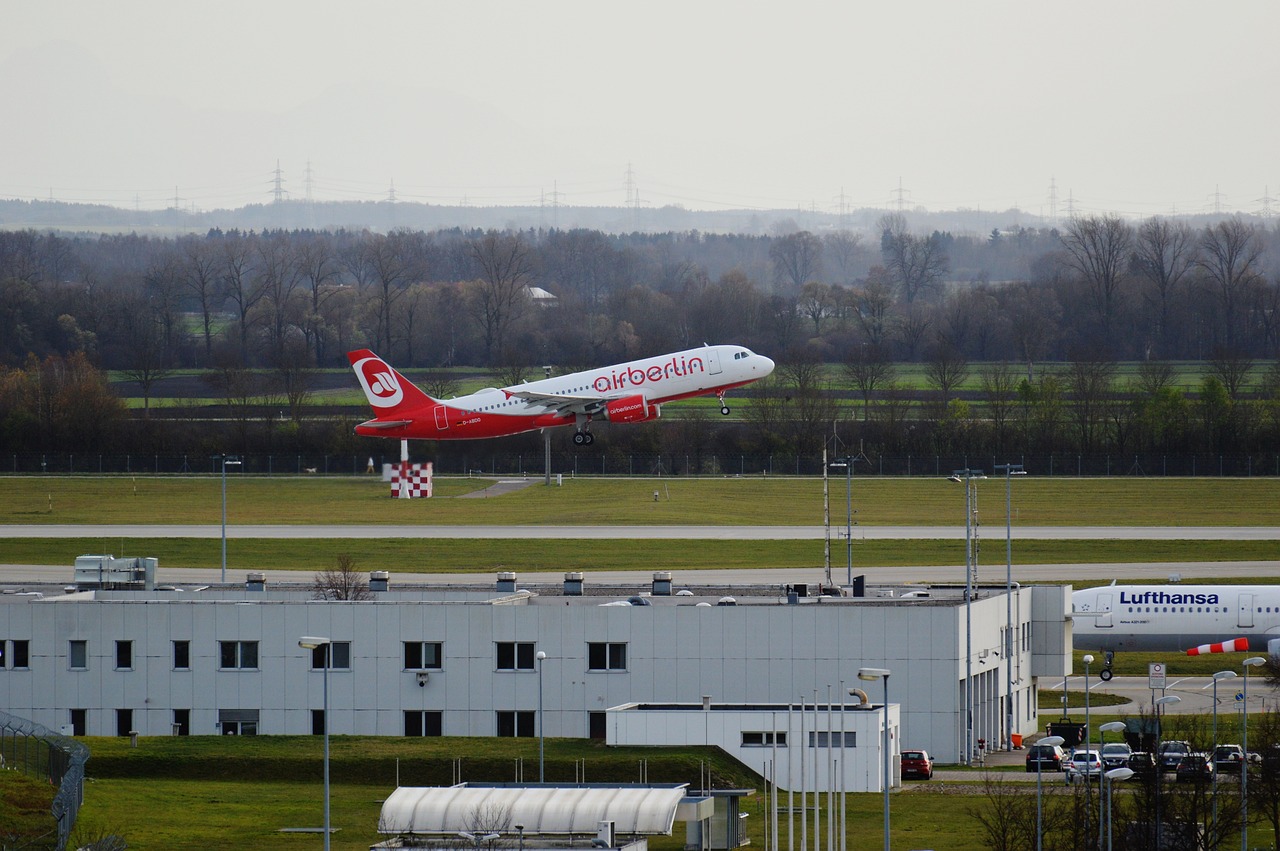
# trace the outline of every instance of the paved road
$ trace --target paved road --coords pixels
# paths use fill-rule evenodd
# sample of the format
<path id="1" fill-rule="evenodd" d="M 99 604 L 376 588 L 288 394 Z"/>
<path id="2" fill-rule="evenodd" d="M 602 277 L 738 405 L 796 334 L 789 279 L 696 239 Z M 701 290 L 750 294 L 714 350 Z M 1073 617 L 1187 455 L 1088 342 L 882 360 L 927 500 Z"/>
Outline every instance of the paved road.
<path id="1" fill-rule="evenodd" d="M 254 525 L 228 525 L 227 538 L 264 538 L 281 539 L 321 537 L 362 539 L 408 538 L 573 539 L 821 540 L 827 532 L 823 526 L 630 526 L 414 525 Z M 1280 540 L 1280 527 L 1226 527 L 1022 526 L 1013 528 L 1014 540 Z M 222 535 L 221 525 L 79 525 L 40 524 L 34 525 L 0 525 L 0 538 L 65 537 L 90 538 L 153 537 L 218 538 Z M 878 526 L 855 528 L 854 540 L 964 540 L 964 526 Z M 987 540 L 1004 539 L 1004 530 L 986 529 Z M 843 538 L 835 525 L 830 531 L 834 540 Z"/>

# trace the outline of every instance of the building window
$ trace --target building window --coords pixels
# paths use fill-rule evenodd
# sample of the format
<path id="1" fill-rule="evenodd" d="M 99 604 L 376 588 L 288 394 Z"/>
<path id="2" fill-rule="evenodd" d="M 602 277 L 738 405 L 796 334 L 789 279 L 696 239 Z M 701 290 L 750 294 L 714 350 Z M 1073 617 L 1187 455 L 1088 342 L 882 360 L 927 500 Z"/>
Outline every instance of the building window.
<path id="1" fill-rule="evenodd" d="M 258 665 L 258 641 L 221 641 L 220 646 L 220 669 L 256 669 Z"/>
<path id="2" fill-rule="evenodd" d="M 87 735 L 87 709 L 72 709 L 68 712 L 73 736 L 83 736 Z"/>
<path id="3" fill-rule="evenodd" d="M 438 670 L 442 668 L 442 642 L 404 642 L 404 670 Z"/>
<path id="4" fill-rule="evenodd" d="M 497 642 L 496 647 L 496 669 L 501 670 L 535 670 L 535 644 L 531 642 Z"/>
<path id="5" fill-rule="evenodd" d="M 13 669 L 27 669 L 29 665 L 29 640 L 12 640 L 7 643 L 8 652 L 6 654 L 6 642 L 0 639 L 0 669 L 6 668 Z"/>
<path id="6" fill-rule="evenodd" d="M 311 731 L 312 735 L 324 735 L 326 721 L 325 714 L 325 710 L 313 710 L 311 712 Z"/>
<path id="7" fill-rule="evenodd" d="M 186 640 L 175 640 L 172 642 L 173 648 L 173 667 L 177 670 L 190 670 L 190 641 Z"/>
<path id="8" fill-rule="evenodd" d="M 116 716 L 117 736 L 124 737 L 129 736 L 133 729 L 133 709 L 116 709 Z"/>
<path id="9" fill-rule="evenodd" d="M 435 737 L 442 736 L 442 711 L 424 711 L 413 710 L 404 712 L 404 728 L 406 737 L 434 736 Z"/>
<path id="10" fill-rule="evenodd" d="M 497 728 L 496 735 L 500 737 L 533 737 L 535 733 L 535 711 L 496 711 Z"/>
<path id="11" fill-rule="evenodd" d="M 255 709 L 237 709 L 235 710 L 219 710 L 219 726 L 222 735 L 258 735 L 259 711 Z"/>
<path id="12" fill-rule="evenodd" d="M 118 670 L 131 670 L 133 667 L 133 662 L 132 641 L 122 640 L 118 640 L 115 644 L 116 649 L 115 668 Z"/>
<path id="13" fill-rule="evenodd" d="M 174 735 L 182 736 L 186 736 L 190 735 L 190 709 L 174 709 L 172 712 L 172 727 Z"/>
<path id="14" fill-rule="evenodd" d="M 311 666 L 312 670 L 323 670 L 325 666 L 325 652 L 327 648 L 330 652 L 330 670 L 349 670 L 351 666 L 351 647 L 350 642 L 333 642 L 313 648 Z"/>
<path id="15" fill-rule="evenodd" d="M 783 731 L 742 731 L 741 736 L 741 744 L 745 747 L 771 747 L 776 743 L 780 747 L 787 747 L 787 733 Z"/>
<path id="16" fill-rule="evenodd" d="M 69 667 L 73 670 L 88 670 L 88 656 L 87 641 L 83 640 L 72 640 L 69 642 L 68 661 Z"/>
<path id="17" fill-rule="evenodd" d="M 840 731 L 834 731 L 830 733 L 823 731 L 816 732 L 810 731 L 808 735 L 808 743 L 809 747 L 825 748 L 829 747 L 838 748 L 842 746 L 840 741 L 841 735 Z M 856 732 L 843 732 L 844 739 L 843 747 L 851 748 L 856 747 Z M 779 745 L 784 744 L 780 738 Z"/>
<path id="18" fill-rule="evenodd" d="M 598 643 L 588 643 L 588 669 L 592 671 L 619 670 L 626 670 L 627 664 L 627 645 L 623 643 Z"/>

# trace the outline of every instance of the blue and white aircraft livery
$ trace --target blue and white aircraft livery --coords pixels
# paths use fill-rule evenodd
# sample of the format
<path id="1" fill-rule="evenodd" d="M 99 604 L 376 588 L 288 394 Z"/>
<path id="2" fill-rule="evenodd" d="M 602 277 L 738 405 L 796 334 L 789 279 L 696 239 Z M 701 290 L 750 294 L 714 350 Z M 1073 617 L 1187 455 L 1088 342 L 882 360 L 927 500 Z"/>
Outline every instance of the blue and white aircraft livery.
<path id="1" fill-rule="evenodd" d="M 1280 585 L 1186 585 L 1114 584 L 1072 592 L 1075 648 L 1103 651 L 1106 664 L 1099 676 L 1109 681 L 1115 651 L 1184 651 L 1189 655 L 1222 652 L 1265 651 L 1273 655 L 1280 654 Z"/>

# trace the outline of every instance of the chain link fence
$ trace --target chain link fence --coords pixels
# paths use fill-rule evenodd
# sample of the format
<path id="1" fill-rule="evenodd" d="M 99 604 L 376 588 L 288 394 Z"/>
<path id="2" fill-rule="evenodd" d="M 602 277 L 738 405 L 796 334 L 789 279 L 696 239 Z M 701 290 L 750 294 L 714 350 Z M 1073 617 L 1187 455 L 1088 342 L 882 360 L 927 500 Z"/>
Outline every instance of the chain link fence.
<path id="1" fill-rule="evenodd" d="M 51 809 L 57 828 L 57 851 L 64 851 L 82 805 L 85 767 L 90 754 L 86 746 L 72 739 L 54 732 L 34 722 L 0 711 L 0 764 L 7 769 L 21 771 L 28 775 L 45 779 L 58 788 Z"/>

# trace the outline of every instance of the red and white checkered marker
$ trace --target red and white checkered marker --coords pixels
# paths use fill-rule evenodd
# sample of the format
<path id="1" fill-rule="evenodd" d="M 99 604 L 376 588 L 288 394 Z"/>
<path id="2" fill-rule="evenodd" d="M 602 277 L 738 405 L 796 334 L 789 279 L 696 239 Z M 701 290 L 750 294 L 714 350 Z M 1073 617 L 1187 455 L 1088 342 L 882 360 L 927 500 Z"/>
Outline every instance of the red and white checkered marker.
<path id="1" fill-rule="evenodd" d="M 424 464 L 410 464 L 402 463 L 391 468 L 391 497 L 396 498 L 429 498 L 433 496 L 433 465 L 430 461 Z M 405 481 L 405 493 L 401 491 L 401 481 Z"/>
<path id="2" fill-rule="evenodd" d="M 1186 651 L 1187 655 L 1192 656 L 1229 652 L 1247 652 L 1249 648 L 1248 638 L 1238 638 L 1230 641 L 1206 644 L 1191 648 Z"/>

